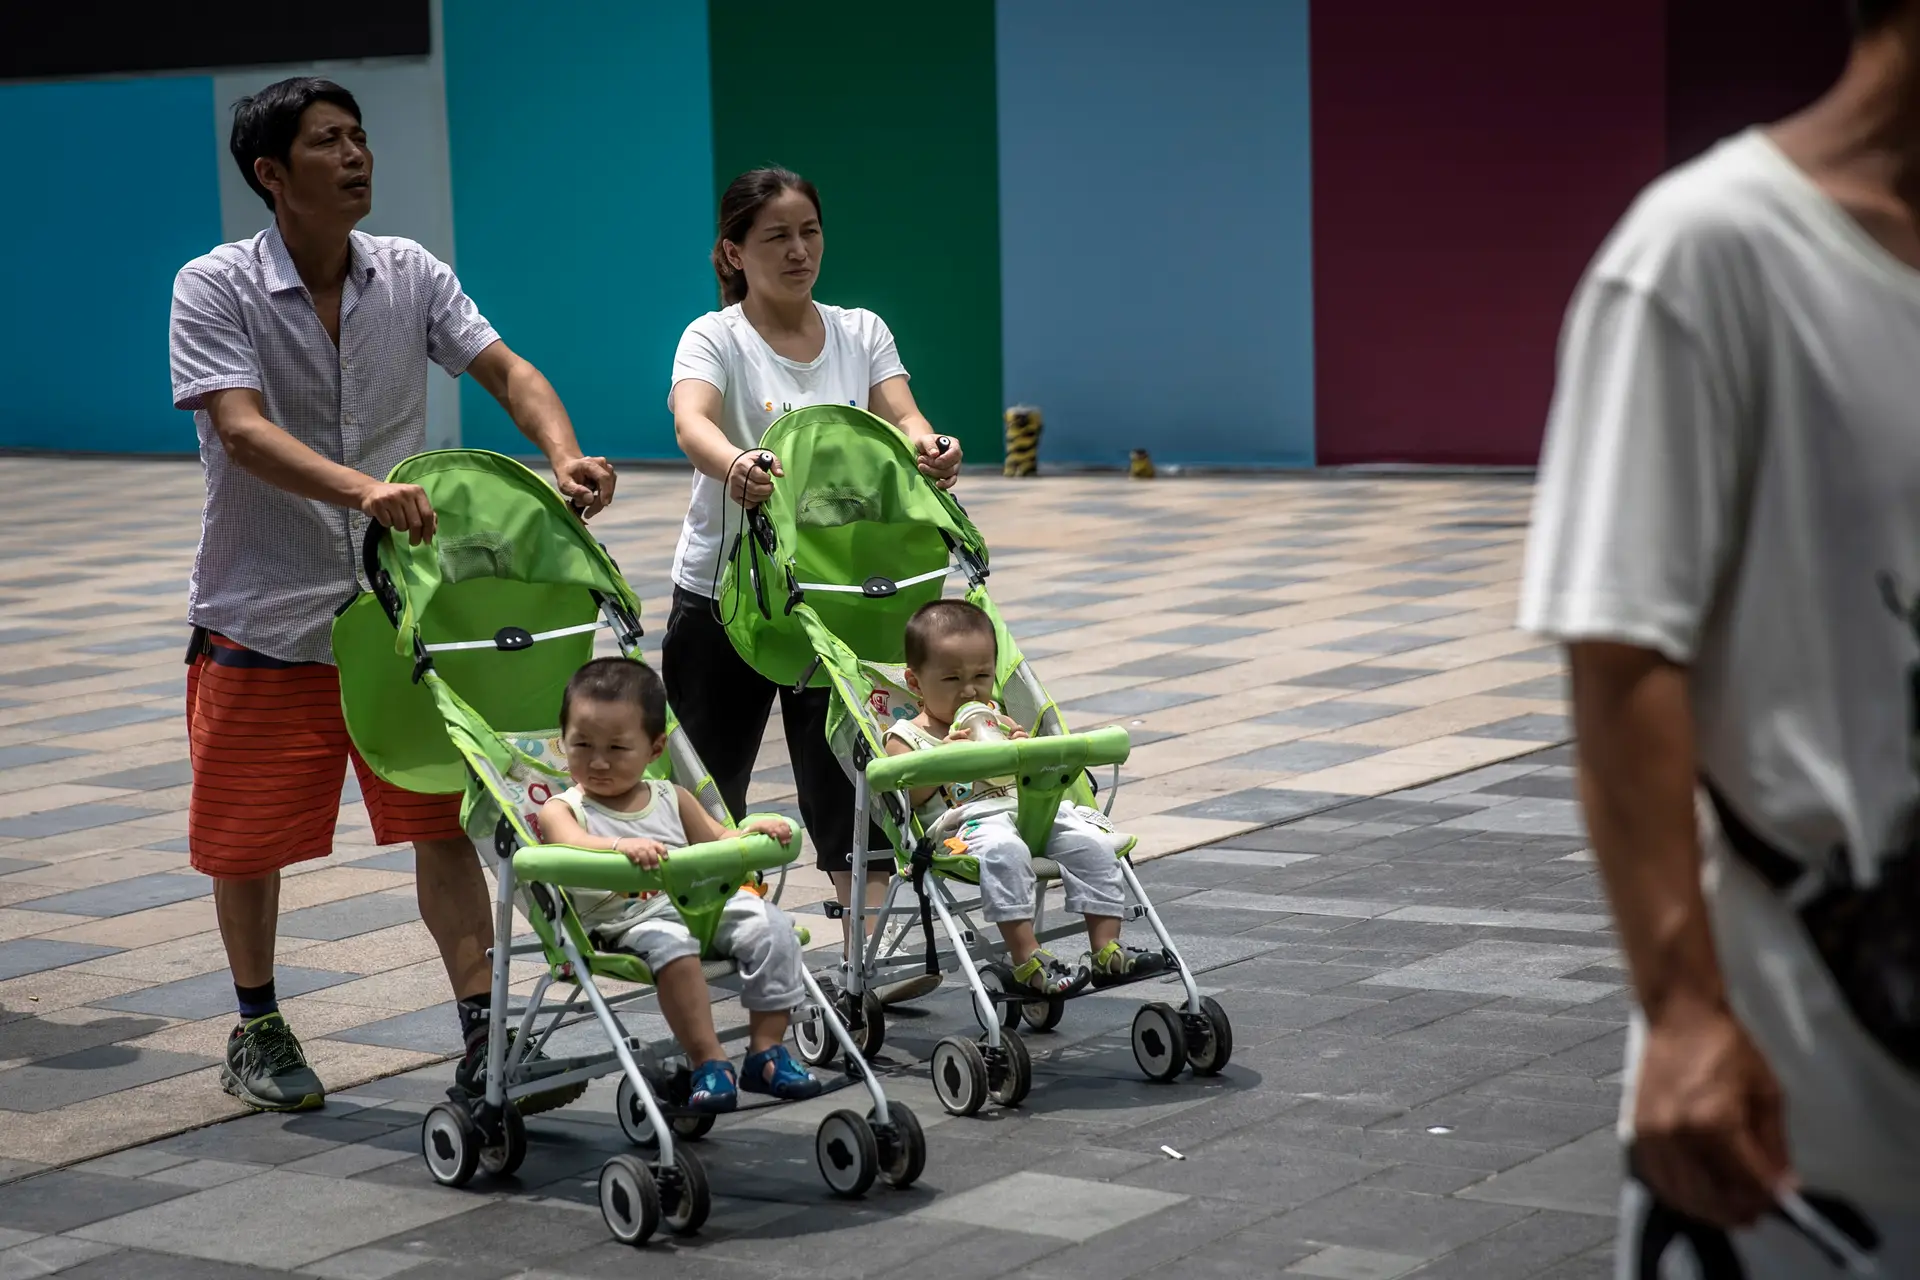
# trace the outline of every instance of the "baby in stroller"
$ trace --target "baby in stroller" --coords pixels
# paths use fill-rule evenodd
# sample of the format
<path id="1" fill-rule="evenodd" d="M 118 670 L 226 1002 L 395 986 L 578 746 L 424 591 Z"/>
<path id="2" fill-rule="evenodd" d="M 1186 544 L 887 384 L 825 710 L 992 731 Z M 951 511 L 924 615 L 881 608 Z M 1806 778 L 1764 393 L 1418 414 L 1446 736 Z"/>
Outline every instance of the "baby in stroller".
<path id="1" fill-rule="evenodd" d="M 689 1107 L 715 1114 L 736 1108 L 739 1088 L 789 1101 L 817 1096 L 823 1085 L 790 1056 L 783 1044 L 791 1010 L 804 1000 L 801 945 L 788 914 L 745 887 L 728 900 L 711 945 L 715 954 L 734 959 L 742 981 L 741 1003 L 749 1017 L 749 1051 L 737 1076 L 716 1034 L 699 945 L 664 892 L 637 897 L 614 893 L 570 892 L 578 915 L 598 946 L 639 956 L 652 971 L 662 1014 L 693 1067 Z M 624 658 L 600 658 L 583 665 L 565 687 L 559 723 L 573 787 L 543 804 L 539 817 L 542 839 L 550 844 L 615 851 L 642 868 L 656 868 L 675 849 L 755 831 L 787 844 L 796 834 L 789 823 L 763 818 L 738 832 L 725 830 L 688 792 L 669 781 L 643 776 L 666 746 L 667 700 L 661 677 L 644 663 Z"/>
<path id="2" fill-rule="evenodd" d="M 1013 778 L 959 787 L 929 787 L 912 790 L 908 796 L 929 838 L 954 853 L 977 858 L 982 917 L 998 928 L 1007 945 L 1015 979 L 1045 996 L 1068 997 L 1087 987 L 1161 972 L 1168 965 L 1164 953 L 1123 946 L 1120 939 L 1125 899 L 1117 851 L 1124 843 L 1098 811 L 1062 802 L 1045 851 L 1064 880 L 1066 910 L 1086 917 L 1091 953 L 1071 967 L 1039 946 L 1033 925 L 1036 879 L 1031 853 L 1016 830 Z M 910 617 L 904 635 L 907 686 L 922 706 L 919 717 L 895 720 L 885 733 L 886 752 L 896 755 L 968 739 L 969 733 L 955 726 L 956 715 L 967 703 L 991 703 L 996 684 L 997 637 L 989 614 L 968 601 L 950 598 L 927 603 Z M 1010 739 L 1028 736 L 1021 727 L 1002 722 L 1002 730 Z"/>

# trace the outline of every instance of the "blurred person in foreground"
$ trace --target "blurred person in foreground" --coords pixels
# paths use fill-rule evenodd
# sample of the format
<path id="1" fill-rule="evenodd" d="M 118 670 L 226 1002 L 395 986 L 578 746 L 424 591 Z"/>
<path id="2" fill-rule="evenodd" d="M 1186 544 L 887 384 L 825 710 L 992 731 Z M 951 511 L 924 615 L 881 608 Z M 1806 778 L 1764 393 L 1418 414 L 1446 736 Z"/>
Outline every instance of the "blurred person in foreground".
<path id="1" fill-rule="evenodd" d="M 1621 1124 L 1627 1160 L 1617 1275 L 1659 1278 L 1687 1254 L 1701 1277 L 1920 1276 L 1920 688 L 1920 0 L 1858 0 L 1856 39 L 1840 82 L 1800 115 L 1737 135 L 1649 187 L 1610 237 L 1582 282 L 1565 324 L 1526 570 L 1520 624 L 1569 645 L 1582 803 L 1636 989 Z"/>

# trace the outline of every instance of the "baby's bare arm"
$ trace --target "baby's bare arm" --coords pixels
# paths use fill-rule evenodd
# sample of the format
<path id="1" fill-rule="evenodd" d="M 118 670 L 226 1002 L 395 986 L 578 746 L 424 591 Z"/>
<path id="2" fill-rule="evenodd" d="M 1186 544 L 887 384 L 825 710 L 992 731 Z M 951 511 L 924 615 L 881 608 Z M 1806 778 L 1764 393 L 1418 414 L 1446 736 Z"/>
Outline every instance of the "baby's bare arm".
<path id="1" fill-rule="evenodd" d="M 558 797 L 545 802 L 540 811 L 541 833 L 546 843 L 588 849 L 615 850 L 617 840 L 592 834 L 581 825 L 571 807 Z"/>

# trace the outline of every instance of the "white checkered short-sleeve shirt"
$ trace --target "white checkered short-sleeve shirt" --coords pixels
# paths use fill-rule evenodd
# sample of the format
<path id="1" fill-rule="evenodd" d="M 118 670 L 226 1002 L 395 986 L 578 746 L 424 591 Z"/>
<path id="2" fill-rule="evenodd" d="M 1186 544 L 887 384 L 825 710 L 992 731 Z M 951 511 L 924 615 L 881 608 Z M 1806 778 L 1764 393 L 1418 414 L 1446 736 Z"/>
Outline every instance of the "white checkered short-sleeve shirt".
<path id="1" fill-rule="evenodd" d="M 190 588 L 189 620 L 259 652 L 287 661 L 331 661 L 330 630 L 334 613 L 358 588 L 359 547 L 368 521 L 361 513 L 285 493 L 230 461 L 203 405 L 209 392 L 246 387 L 261 393 L 266 418 L 324 457 L 377 478 L 425 445 L 427 361 L 457 377 L 498 336 L 461 289 L 452 269 L 411 240 L 352 232 L 337 348 L 325 331 L 275 226 L 250 239 L 221 246 L 184 266 L 176 277 L 171 309 L 170 346 L 174 405 L 194 412 L 207 488 L 201 536 Z"/>

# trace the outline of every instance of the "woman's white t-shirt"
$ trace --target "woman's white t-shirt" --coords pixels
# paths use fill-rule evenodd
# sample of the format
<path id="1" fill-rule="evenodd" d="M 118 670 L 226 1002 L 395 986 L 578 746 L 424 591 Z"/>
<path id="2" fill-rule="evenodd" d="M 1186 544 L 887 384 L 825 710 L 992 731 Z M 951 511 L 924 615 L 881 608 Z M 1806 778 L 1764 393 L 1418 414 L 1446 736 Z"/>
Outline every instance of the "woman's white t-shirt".
<path id="1" fill-rule="evenodd" d="M 846 309 L 815 302 L 827 335 L 820 355 L 810 362 L 793 361 L 775 353 L 744 315 L 739 303 L 698 318 L 685 330 L 674 359 L 672 384 L 693 378 L 714 385 L 724 397 L 718 424 L 729 440 L 742 450 L 755 448 L 770 424 L 793 408 L 840 403 L 867 409 L 871 388 L 891 378 L 906 375 L 889 328 L 878 316 L 864 309 Z M 730 504 L 722 482 L 695 471 L 690 504 L 676 552 L 672 575 L 677 586 L 709 598 L 715 594 L 723 539 L 735 535 L 743 522 L 743 512 Z"/>

